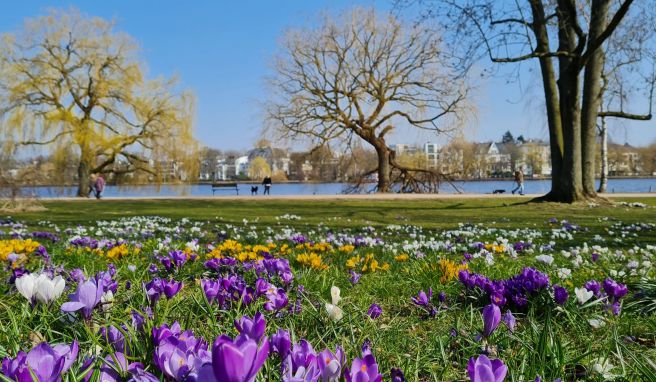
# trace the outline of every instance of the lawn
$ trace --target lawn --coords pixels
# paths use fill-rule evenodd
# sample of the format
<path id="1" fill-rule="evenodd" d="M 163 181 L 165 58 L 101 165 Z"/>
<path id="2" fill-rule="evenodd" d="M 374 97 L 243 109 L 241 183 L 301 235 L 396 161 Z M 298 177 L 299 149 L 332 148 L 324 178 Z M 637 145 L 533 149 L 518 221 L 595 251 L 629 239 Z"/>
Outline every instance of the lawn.
<path id="1" fill-rule="evenodd" d="M 407 381 L 484 381 L 467 373 L 468 362 L 484 363 L 483 356 L 500 360 L 507 368 L 506 381 L 603 380 L 656 380 L 656 272 L 652 265 L 656 251 L 656 198 L 626 198 L 632 205 L 575 206 L 528 203 L 512 198 L 421 200 L 158 200 L 44 201 L 45 211 L 16 214 L 0 221 L 0 261 L 4 263 L 0 276 L 9 281 L 0 285 L 0 358 L 8 357 L 1 372 L 10 380 L 19 380 L 20 367 L 29 364 L 17 352 L 22 351 L 37 356 L 56 344 L 75 344 L 75 349 L 59 350 L 62 367 L 42 367 L 71 381 L 86 377 L 96 380 L 177 381 L 202 380 L 225 372 L 226 340 L 214 341 L 221 334 L 234 338 L 235 346 L 270 348 L 266 362 L 254 368 L 247 350 L 243 367 L 258 373 L 258 380 L 376 380 L 378 370 L 388 382 L 401 369 Z M 67 290 L 49 294 L 26 291 L 30 272 L 49 283 L 65 282 Z M 246 319 L 235 325 L 243 316 L 252 317 L 262 312 L 267 337 Z M 98 292 L 81 307 L 75 302 L 84 287 Z"/>

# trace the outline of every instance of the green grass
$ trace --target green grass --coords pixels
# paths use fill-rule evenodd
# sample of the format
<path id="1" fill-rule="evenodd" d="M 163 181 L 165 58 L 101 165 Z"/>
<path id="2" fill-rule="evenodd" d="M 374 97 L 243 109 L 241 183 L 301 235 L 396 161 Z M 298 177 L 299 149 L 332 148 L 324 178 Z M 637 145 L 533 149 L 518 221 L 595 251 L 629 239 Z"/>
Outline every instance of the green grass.
<path id="1" fill-rule="evenodd" d="M 382 247 L 355 249 L 358 254 L 374 253 L 377 259 L 393 264 L 390 271 L 363 275 L 359 284 L 351 286 L 345 262 L 352 255 L 333 251 L 322 255 L 331 268 L 319 272 L 296 263 L 294 254 L 288 256 L 297 282 L 307 289 L 303 296 L 290 291 L 290 304 L 300 295 L 303 308 L 300 314 L 267 317 L 269 335 L 281 327 L 291 331 L 295 340 L 306 337 L 317 351 L 343 344 L 349 359 L 359 355 L 359 347 L 365 339 L 371 340 L 386 381 L 391 366 L 403 368 L 407 381 L 465 381 L 467 359 L 480 353 L 482 344 L 475 339 L 482 327 L 480 311 L 487 302 L 468 294 L 456 279 L 443 284 L 435 267 L 440 257 L 460 262 L 466 244 L 477 241 L 492 242 L 502 235 L 512 241 L 523 240 L 527 232 L 539 231 L 544 235 L 535 239 L 537 245 L 549 243 L 551 229 L 559 226 L 545 223 L 552 217 L 580 225 L 584 230 L 573 233 L 573 240 L 556 239 L 555 267 L 538 263 L 530 252 L 514 259 L 500 253 L 492 266 L 480 258 L 470 262 L 470 270 L 494 278 L 508 278 L 526 266 L 536 267 L 554 279 L 557 267 L 572 267 L 571 259 L 560 254 L 590 241 L 597 234 L 611 250 L 598 262 L 574 271 L 568 287 L 571 298 L 566 306 L 558 309 L 548 295 L 540 296 L 523 311 L 517 311 L 518 329 L 512 334 L 502 325 L 490 340 L 493 357 L 503 359 L 511 370 L 506 381 L 533 381 L 537 374 L 550 381 L 559 376 L 569 381 L 577 368 L 588 367 L 593 359 L 611 357 L 615 374 L 632 381 L 656 380 L 656 368 L 648 361 L 656 356 L 656 315 L 626 308 L 619 318 L 604 313 L 600 305 L 580 306 L 574 301 L 573 288 L 590 279 L 603 280 L 611 269 L 623 269 L 628 259 L 640 259 L 638 254 L 627 253 L 629 248 L 656 244 L 656 232 L 650 231 L 629 234 L 620 241 L 608 232 L 619 222 L 627 224 L 656 221 L 656 198 L 631 198 L 626 201 L 647 203 L 649 208 L 527 203 L 511 198 L 492 199 L 303 201 L 281 200 L 110 200 L 43 201 L 46 211 L 12 215 L 35 231 L 49 228 L 38 223 L 46 219 L 59 227 L 94 226 L 96 220 L 111 220 L 131 216 L 155 215 L 173 218 L 174 227 L 182 217 L 203 223 L 202 233 L 185 232 L 172 243 L 179 247 L 195 236 L 204 244 L 216 241 L 216 228 L 242 234 L 239 242 L 251 244 L 263 243 L 269 226 L 276 232 L 288 225 L 309 236 L 324 237 L 328 229 L 367 236 L 364 227 L 372 225 L 389 244 L 413 240 L 415 233 L 446 240 L 442 230 L 455 229 L 463 222 L 483 225 L 473 236 L 461 235 L 466 240 L 455 253 L 443 249 L 426 251 L 426 257 L 398 263 L 390 251 Z M 80 341 L 82 349 L 91 349 L 102 341 L 82 320 L 67 323 L 57 308 L 66 297 L 50 308 L 38 305 L 33 309 L 7 285 L 0 285 L 0 356 L 29 348 L 34 332 L 52 342 Z M 200 261 L 186 264 L 174 277 L 185 282 L 185 288 L 172 300 L 162 299 L 155 308 L 156 316 L 151 326 L 175 321 L 210 340 L 222 333 L 236 334 L 231 322 L 243 314 L 252 315 L 260 305 L 223 311 L 207 303 L 196 281 L 210 275 Z M 129 311 L 146 305 L 145 293 L 137 286 L 153 277 L 148 271 L 156 239 L 144 240 L 143 252 L 113 262 L 118 269 L 116 278 L 120 286 L 113 309 L 106 314 L 94 314 L 94 325 L 130 323 Z M 57 265 L 83 268 L 88 275 L 107 268 L 109 260 L 90 253 L 70 255 L 63 240 L 47 247 Z M 428 288 L 447 293 L 447 304 L 435 318 L 425 319 L 409 298 Z M 332 284 L 342 288 L 344 319 L 334 323 L 327 318 L 323 305 L 329 298 Z M 152 345 L 147 335 L 134 334 L 135 360 L 144 362 L 152 371 Z M 268 361 L 259 380 L 279 380 L 278 363 Z M 375 321 L 366 317 L 367 308 L 374 302 L 383 307 L 383 315 Z M 592 331 L 587 319 L 605 316 L 606 326 Z M 392 224 L 420 227 L 399 231 L 386 231 L 383 227 Z M 283 214 L 299 215 L 301 220 L 277 220 Z M 654 270 L 644 288 L 653 287 Z M 41 265 L 38 259 L 28 265 L 37 270 Z M 134 286 L 128 292 L 123 286 L 128 279 Z M 622 251 L 627 258 L 615 258 L 616 249 Z M 137 272 L 127 271 L 128 264 L 137 265 Z M 643 300 L 645 310 L 656 303 Z M 622 282 L 634 282 L 638 277 L 626 277 Z M 589 373 L 584 380 L 601 380 Z M 257 238 L 248 237 L 247 232 L 258 232 Z"/>
<path id="2" fill-rule="evenodd" d="M 46 201 L 42 202 L 48 211 L 13 214 L 18 218 L 27 221 L 49 220 L 53 222 L 70 224 L 132 216 L 162 216 L 176 219 L 187 218 L 194 220 L 212 220 L 218 217 L 227 222 L 240 222 L 244 219 L 257 219 L 260 224 L 276 223 L 275 217 L 288 213 L 303 217 L 302 224 L 315 224 L 336 216 L 335 226 L 357 226 L 364 222 L 380 225 L 409 223 L 430 228 L 449 228 L 461 223 L 497 223 L 503 226 L 510 226 L 541 223 L 552 217 L 571 220 L 586 226 L 599 225 L 598 218 L 611 217 L 619 220 L 648 221 L 656 218 L 656 212 L 652 209 L 631 208 L 619 206 L 604 206 L 592 208 L 586 205 L 572 205 L 552 203 L 530 203 L 514 198 L 485 199 L 403 200 L 342 200 L 336 201 L 318 200 L 314 201 L 300 200 L 201 200 L 186 199 L 152 200 L 104 200 Z M 656 197 L 625 198 L 628 202 L 640 202 L 656 207 Z M 624 199 L 612 199 L 617 202 Z"/>

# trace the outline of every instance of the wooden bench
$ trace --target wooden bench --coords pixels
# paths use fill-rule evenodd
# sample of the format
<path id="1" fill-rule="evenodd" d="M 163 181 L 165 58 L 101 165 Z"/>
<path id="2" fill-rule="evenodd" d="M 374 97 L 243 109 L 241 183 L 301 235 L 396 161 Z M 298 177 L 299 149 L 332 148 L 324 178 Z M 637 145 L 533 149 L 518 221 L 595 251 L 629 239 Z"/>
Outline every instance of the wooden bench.
<path id="1" fill-rule="evenodd" d="M 222 182 L 224 183 L 212 183 L 211 188 L 212 186 L 212 194 L 214 195 L 216 191 L 228 190 L 232 190 L 233 188 L 236 192 L 238 196 L 239 192 L 239 191 L 237 183 L 228 183 Z"/>

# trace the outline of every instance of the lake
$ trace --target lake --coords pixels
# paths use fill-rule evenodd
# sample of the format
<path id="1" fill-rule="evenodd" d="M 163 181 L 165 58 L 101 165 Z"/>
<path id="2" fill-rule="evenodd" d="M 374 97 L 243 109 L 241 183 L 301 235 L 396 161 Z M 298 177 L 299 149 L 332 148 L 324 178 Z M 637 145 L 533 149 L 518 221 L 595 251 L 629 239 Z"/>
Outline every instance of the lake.
<path id="1" fill-rule="evenodd" d="M 183 185 L 177 184 L 173 185 L 150 186 L 138 185 L 107 186 L 103 195 L 107 197 L 148 197 L 185 196 L 212 196 L 210 184 L 197 184 Z M 272 185 L 271 195 L 332 195 L 341 194 L 345 188 L 345 183 L 284 183 Z M 656 178 L 626 179 L 610 179 L 608 185 L 608 192 L 625 193 L 656 192 Z M 515 187 L 512 180 L 487 180 L 485 181 L 460 181 L 454 183 L 464 193 L 489 193 L 497 189 L 505 189 L 507 194 Z M 67 186 L 46 186 L 22 189 L 24 195 L 30 194 L 39 197 L 67 197 L 75 195 L 76 188 Z M 525 192 L 533 194 L 546 193 L 550 187 L 550 180 L 525 180 Z M 251 184 L 245 183 L 238 185 L 240 195 L 250 195 Z M 444 184 L 439 192 L 451 194 L 456 192 L 451 186 Z M 216 191 L 216 195 L 235 195 L 234 189 Z M 259 186 L 259 193 L 262 193 L 263 187 Z"/>

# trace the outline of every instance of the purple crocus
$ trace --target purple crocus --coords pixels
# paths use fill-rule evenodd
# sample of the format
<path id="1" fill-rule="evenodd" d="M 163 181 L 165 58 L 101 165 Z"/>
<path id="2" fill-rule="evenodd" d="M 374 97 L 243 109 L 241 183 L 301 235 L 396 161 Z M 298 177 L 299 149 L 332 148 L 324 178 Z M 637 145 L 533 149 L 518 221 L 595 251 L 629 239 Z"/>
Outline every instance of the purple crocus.
<path id="1" fill-rule="evenodd" d="M 100 303 L 104 289 L 102 280 L 97 281 L 93 278 L 78 285 L 75 293 L 68 296 L 71 301 L 65 303 L 61 306 L 61 310 L 65 312 L 73 312 L 81 310 L 85 319 L 90 319 L 93 309 Z"/>
<path id="2" fill-rule="evenodd" d="M 155 362 L 157 366 L 169 379 L 180 382 L 196 380 L 199 372 L 203 365 L 211 362 L 211 354 L 207 349 L 207 345 L 204 341 L 195 339 L 189 330 L 177 336 L 172 335 L 162 340 L 155 350 L 154 355 Z"/>
<path id="3" fill-rule="evenodd" d="M 382 309 L 378 304 L 374 303 L 372 303 L 368 310 L 367 314 L 371 319 L 375 319 L 379 317 L 382 313 Z"/>
<path id="4" fill-rule="evenodd" d="M 567 302 L 569 295 L 566 289 L 560 286 L 555 284 L 553 287 L 554 291 L 554 301 L 559 305 L 563 305 Z"/>
<path id="5" fill-rule="evenodd" d="M 220 291 L 220 285 L 219 281 L 204 279 L 201 282 L 201 286 L 206 297 L 208 302 L 212 303 L 218 295 Z"/>
<path id="6" fill-rule="evenodd" d="M 269 343 L 266 336 L 260 346 L 252 339 L 244 335 L 240 335 L 233 340 L 229 337 L 223 335 L 216 340 L 212 348 L 212 363 L 204 366 L 200 371 L 198 381 L 235 382 L 253 382 L 257 374 L 267 358 L 269 351 Z"/>
<path id="7" fill-rule="evenodd" d="M 100 368 L 100 373 L 99 380 L 103 382 L 120 382 L 126 380 L 133 382 L 156 382 L 160 380 L 144 370 L 143 364 L 137 362 L 128 364 L 124 354 L 117 352 L 104 358 L 103 364 Z M 131 378 L 123 378 L 124 374 L 129 374 Z"/>
<path id="8" fill-rule="evenodd" d="M 396 368 L 392 367 L 390 373 L 392 382 L 405 382 L 405 379 L 404 374 L 400 368 Z"/>
<path id="9" fill-rule="evenodd" d="M 362 275 L 352 270 L 350 270 L 350 275 L 351 275 L 350 279 L 349 279 L 352 285 L 356 285 L 359 281 Z"/>
<path id="10" fill-rule="evenodd" d="M 584 286 L 588 291 L 593 292 L 593 293 L 595 297 L 599 297 L 601 294 L 601 285 L 598 281 L 594 280 L 590 280 L 584 284 Z"/>
<path id="11" fill-rule="evenodd" d="M 382 380 L 382 376 L 379 372 L 377 363 L 373 354 L 367 354 L 360 358 L 355 358 L 352 363 L 350 370 L 345 370 L 344 375 L 347 382 L 379 382 Z"/>
<path id="12" fill-rule="evenodd" d="M 493 304 L 488 304 L 483 310 L 482 315 L 484 327 L 482 335 L 487 338 L 491 335 L 498 326 L 501 320 L 501 314 L 500 309 L 497 305 Z"/>
<path id="13" fill-rule="evenodd" d="M 427 295 L 423 290 L 419 291 L 418 296 L 416 297 L 412 297 L 411 299 L 413 303 L 421 307 L 425 307 L 428 308 L 430 304 L 430 300 L 432 297 L 432 288 L 429 288 L 429 291 Z"/>
<path id="14" fill-rule="evenodd" d="M 626 285 L 617 282 L 610 278 L 604 279 L 603 286 L 604 290 L 613 302 L 617 301 L 623 297 L 628 293 L 628 289 Z"/>
<path id="15" fill-rule="evenodd" d="M 491 361 L 486 355 L 481 355 L 476 359 L 470 358 L 467 369 L 471 382 L 501 382 L 504 380 L 507 373 L 507 368 L 502 361 L 497 359 Z"/>
<path id="16" fill-rule="evenodd" d="M 322 382 L 335 382 L 339 381 L 343 365 L 345 365 L 345 355 L 343 350 L 339 345 L 336 349 L 335 354 L 328 349 L 325 349 L 317 355 L 317 362 L 320 372 L 320 378 Z"/>
<path id="17" fill-rule="evenodd" d="M 266 325 L 266 321 L 261 312 L 257 312 L 252 319 L 244 315 L 239 321 L 235 320 L 234 324 L 237 330 L 243 335 L 259 343 L 263 336 L 265 331 Z"/>
<path id="18" fill-rule="evenodd" d="M 280 358 L 284 360 L 290 352 L 291 348 L 291 342 L 290 333 L 283 329 L 279 329 L 275 334 L 271 336 L 271 344 L 273 352 L 277 353 L 280 357 Z"/>
<path id="19" fill-rule="evenodd" d="M 163 292 L 168 299 L 172 299 L 182 288 L 183 287 L 183 283 L 178 281 L 172 280 L 166 281 L 162 281 Z"/>
<path id="20" fill-rule="evenodd" d="M 516 325 L 516 319 L 510 310 L 507 311 L 507 312 L 503 314 L 502 319 L 502 320 L 507 327 L 510 332 L 513 333 Z"/>
<path id="21" fill-rule="evenodd" d="M 114 351 L 122 353 L 126 353 L 126 344 L 125 337 L 122 331 L 112 325 L 106 328 L 104 327 L 99 330 L 99 334 L 104 341 L 114 349 Z M 123 325 L 122 330 L 127 332 L 127 327 L 126 329 Z"/>
<path id="22" fill-rule="evenodd" d="M 39 382 L 56 382 L 61 380 L 61 375 L 69 369 L 75 360 L 79 351 L 78 344 L 75 340 L 71 345 L 58 345 L 52 346 L 45 342 L 40 343 L 27 353 L 20 351 L 14 359 L 9 358 L 5 358 L 2 363 L 2 374 L 14 380 L 21 382 L 29 382 L 33 380 L 32 373 L 37 377 Z"/>

